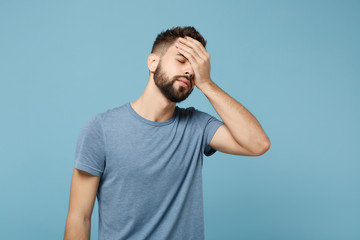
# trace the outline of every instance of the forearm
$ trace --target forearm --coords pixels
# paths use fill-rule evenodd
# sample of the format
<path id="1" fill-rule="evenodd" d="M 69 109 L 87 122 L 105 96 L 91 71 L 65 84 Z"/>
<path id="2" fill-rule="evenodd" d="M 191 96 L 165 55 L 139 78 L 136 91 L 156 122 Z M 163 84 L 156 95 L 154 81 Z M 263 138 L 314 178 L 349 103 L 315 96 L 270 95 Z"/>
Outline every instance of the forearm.
<path id="1" fill-rule="evenodd" d="M 64 240 L 90 240 L 91 220 L 92 219 L 86 220 L 78 217 L 74 217 L 68 216 L 66 223 L 64 238 Z"/>
<path id="2" fill-rule="evenodd" d="M 216 85 L 215 83 L 210 80 L 203 84 L 199 88 L 204 94 L 208 99 L 233 136 L 236 141 L 242 146 L 254 152 L 260 152 L 270 147 L 270 141 L 268 137 L 255 117 L 243 106 L 233 98 Z"/>

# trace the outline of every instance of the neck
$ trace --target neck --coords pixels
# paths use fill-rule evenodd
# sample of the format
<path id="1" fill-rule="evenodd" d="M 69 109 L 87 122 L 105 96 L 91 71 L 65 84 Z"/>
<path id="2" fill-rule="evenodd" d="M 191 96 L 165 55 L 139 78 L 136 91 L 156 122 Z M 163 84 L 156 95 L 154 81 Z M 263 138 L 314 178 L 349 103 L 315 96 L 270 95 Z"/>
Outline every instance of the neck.
<path id="1" fill-rule="evenodd" d="M 130 103 L 133 108 L 139 115 L 148 120 L 158 122 L 163 122 L 168 120 L 172 118 L 176 105 L 176 103 L 169 100 L 164 96 L 155 84 L 152 75 L 151 75 L 144 91 L 142 95 L 136 100 Z"/>

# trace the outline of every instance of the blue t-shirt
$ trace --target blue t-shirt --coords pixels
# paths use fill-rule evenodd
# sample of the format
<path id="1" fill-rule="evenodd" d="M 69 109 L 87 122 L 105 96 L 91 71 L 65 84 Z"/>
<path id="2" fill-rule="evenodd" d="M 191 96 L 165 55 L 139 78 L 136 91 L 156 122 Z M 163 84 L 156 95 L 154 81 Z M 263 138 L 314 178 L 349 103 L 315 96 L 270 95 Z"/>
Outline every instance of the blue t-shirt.
<path id="1" fill-rule="evenodd" d="M 172 118 L 163 122 L 156 122 L 145 119 L 135 112 L 129 102 L 121 106 L 93 116 L 84 126 L 77 141 L 74 167 L 87 172 L 93 175 L 101 177 L 97 194 L 99 215 L 99 240 L 136 240 L 151 239 L 155 240 L 176 239 L 199 240 L 204 238 L 204 225 L 202 179 L 203 154 L 207 156 L 213 155 L 216 151 L 208 146 L 214 134 L 223 122 L 212 116 L 193 107 L 183 108 L 176 106 Z"/>

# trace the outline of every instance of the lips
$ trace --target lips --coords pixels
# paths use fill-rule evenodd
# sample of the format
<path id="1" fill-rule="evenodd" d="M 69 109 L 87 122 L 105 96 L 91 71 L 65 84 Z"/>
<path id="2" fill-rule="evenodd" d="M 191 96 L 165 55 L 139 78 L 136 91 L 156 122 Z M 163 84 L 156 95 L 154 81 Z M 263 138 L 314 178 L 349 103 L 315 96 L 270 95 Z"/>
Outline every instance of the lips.
<path id="1" fill-rule="evenodd" d="M 183 82 L 184 83 L 189 87 L 190 86 L 190 82 L 185 78 L 179 78 L 176 80 Z"/>

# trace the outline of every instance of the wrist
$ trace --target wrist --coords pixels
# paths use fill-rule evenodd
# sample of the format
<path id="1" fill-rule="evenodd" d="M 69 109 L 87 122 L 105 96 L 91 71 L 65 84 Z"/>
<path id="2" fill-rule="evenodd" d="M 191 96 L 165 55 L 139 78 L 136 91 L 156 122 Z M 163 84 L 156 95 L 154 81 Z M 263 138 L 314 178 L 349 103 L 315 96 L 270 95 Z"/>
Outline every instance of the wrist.
<path id="1" fill-rule="evenodd" d="M 210 78 L 209 80 L 205 81 L 202 83 L 196 86 L 203 92 L 203 93 L 214 88 L 215 84 Z"/>

